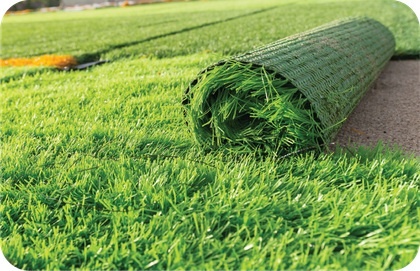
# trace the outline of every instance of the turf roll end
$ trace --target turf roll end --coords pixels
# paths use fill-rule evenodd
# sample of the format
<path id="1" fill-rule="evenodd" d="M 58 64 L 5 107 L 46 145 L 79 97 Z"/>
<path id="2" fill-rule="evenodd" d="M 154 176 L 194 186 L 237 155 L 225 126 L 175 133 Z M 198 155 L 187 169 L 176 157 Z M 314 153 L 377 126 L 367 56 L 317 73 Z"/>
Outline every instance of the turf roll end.
<path id="1" fill-rule="evenodd" d="M 188 116 L 188 122 L 196 137 L 197 141 L 207 148 L 217 148 L 222 146 L 231 152 L 244 153 L 242 152 L 274 153 L 280 155 L 310 146 L 318 145 L 324 142 L 321 131 L 320 123 L 307 98 L 287 79 L 272 71 L 268 70 L 261 66 L 250 63 L 244 63 L 233 60 L 228 60 L 222 64 L 215 66 L 203 74 L 187 95 L 186 111 Z"/>

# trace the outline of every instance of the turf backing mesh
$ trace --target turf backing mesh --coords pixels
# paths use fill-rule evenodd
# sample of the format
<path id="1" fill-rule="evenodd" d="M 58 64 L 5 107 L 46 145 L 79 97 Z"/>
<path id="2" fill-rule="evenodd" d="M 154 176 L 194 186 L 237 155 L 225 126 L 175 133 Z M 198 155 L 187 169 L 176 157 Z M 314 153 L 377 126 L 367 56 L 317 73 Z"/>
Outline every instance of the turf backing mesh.
<path id="1" fill-rule="evenodd" d="M 365 17 L 354 17 L 335 21 L 308 31 L 285 38 L 249 52 L 223 60 L 205 69 L 187 88 L 183 102 L 188 122 L 199 142 L 206 146 L 223 146 L 230 150 L 274 152 L 279 154 L 315 144 L 330 142 L 338 132 L 342 123 L 350 114 L 393 55 L 395 48 L 395 40 L 391 32 L 379 22 Z"/>

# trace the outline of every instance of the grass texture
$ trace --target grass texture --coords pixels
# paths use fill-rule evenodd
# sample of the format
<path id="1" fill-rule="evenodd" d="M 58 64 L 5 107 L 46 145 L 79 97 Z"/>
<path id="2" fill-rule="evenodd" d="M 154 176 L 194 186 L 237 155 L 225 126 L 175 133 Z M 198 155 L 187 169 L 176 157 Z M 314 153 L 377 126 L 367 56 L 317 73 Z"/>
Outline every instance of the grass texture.
<path id="1" fill-rule="evenodd" d="M 4 17 L 1 24 L 1 58 L 24 57 L 32 57 L 46 54 L 71 55 L 78 58 L 79 64 L 101 58 L 115 60 L 129 57 L 136 58 L 151 54 L 161 58 L 199 53 L 208 50 L 224 55 L 235 55 L 277 40 L 315 27 L 340 18 L 355 16 L 366 16 L 377 20 L 389 28 L 396 38 L 396 55 L 401 56 L 419 54 L 420 44 L 420 29 L 418 19 L 412 10 L 402 3 L 392 0 L 358 1 L 286 1 L 272 0 L 248 1 L 231 0 L 227 1 L 192 1 L 188 3 L 180 2 L 152 5 L 135 6 L 126 8 L 111 8 L 79 12 L 62 12 L 43 14 L 30 14 Z M 268 9 L 256 15 L 252 12 Z"/>
<path id="2" fill-rule="evenodd" d="M 2 22 L 2 58 L 69 52 L 77 56 L 113 49 L 100 55 L 117 61 L 79 71 L 60 72 L 48 67 L 1 67 L 0 119 L 1 123 L 1 170 L 0 243 L 2 252 L 9 262 L 21 269 L 106 270 L 190 270 L 194 269 L 257 270 L 287 269 L 298 270 L 386 270 L 403 268 L 414 259 L 420 245 L 419 201 L 420 161 L 395 147 L 355 148 L 319 155 L 306 151 L 283 158 L 216 151 L 204 152 L 192 137 L 181 107 L 184 91 L 196 74 L 225 56 L 248 50 L 271 41 L 270 35 L 281 38 L 352 13 L 380 18 L 387 26 L 392 25 L 399 49 L 416 48 L 417 29 L 409 9 L 395 1 L 346 2 L 309 5 L 284 6 L 267 12 L 119 48 L 115 46 L 182 29 L 213 21 L 260 9 L 281 2 L 268 0 L 261 7 L 261 1 L 195 1 L 67 13 L 35 14 L 5 17 Z M 271 82 L 282 81 L 267 73 Z M 212 50 L 220 55 L 202 52 Z"/>
<path id="3" fill-rule="evenodd" d="M 267 71 L 261 66 L 229 60 L 221 66 L 217 66 L 200 76 L 199 82 L 186 94 L 185 107 L 188 117 L 188 122 L 194 135 L 201 144 L 206 147 L 221 147 L 225 150 L 238 153 L 251 152 L 282 155 L 308 147 L 317 145 L 323 142 L 320 122 L 316 120 L 316 114 L 311 108 L 309 100 L 295 87 L 286 79 L 271 71 Z"/>
<path id="4" fill-rule="evenodd" d="M 194 142 L 184 122 L 184 116 L 180 106 L 184 90 L 197 73 L 221 57 L 208 54 L 166 59 L 146 59 L 115 62 L 81 71 L 62 73 L 47 69 L 2 83 L 1 115 L 2 141 L 1 159 L 2 163 L 0 244 L 4 255 L 12 264 L 22 269 L 110 270 L 217 269 L 233 270 L 244 269 L 279 269 L 378 270 L 401 269 L 413 260 L 420 245 L 420 209 L 418 201 L 420 182 L 420 160 L 402 154 L 402 150 L 384 149 L 380 143 L 374 150 L 354 149 L 318 156 L 310 152 L 296 154 L 281 160 L 270 155 L 263 159 L 250 155 L 238 155 L 215 152 L 204 153 Z"/>

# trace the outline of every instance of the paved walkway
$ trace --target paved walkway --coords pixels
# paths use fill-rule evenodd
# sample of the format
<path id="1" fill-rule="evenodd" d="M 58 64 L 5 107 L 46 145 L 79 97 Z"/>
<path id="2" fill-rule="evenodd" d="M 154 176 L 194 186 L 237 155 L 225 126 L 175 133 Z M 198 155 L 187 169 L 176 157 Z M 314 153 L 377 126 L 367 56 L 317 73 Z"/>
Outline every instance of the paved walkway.
<path id="1" fill-rule="evenodd" d="M 407 60 L 405 61 L 390 61 L 378 78 L 343 125 L 334 142 L 339 141 L 340 146 L 346 146 L 350 138 L 351 146 L 354 142 L 360 144 L 367 145 L 371 144 L 375 146 L 381 138 L 385 143 L 389 141 L 392 145 L 396 143 L 403 146 L 406 150 L 415 151 L 417 156 L 420 156 L 420 61 L 414 60 Z"/>

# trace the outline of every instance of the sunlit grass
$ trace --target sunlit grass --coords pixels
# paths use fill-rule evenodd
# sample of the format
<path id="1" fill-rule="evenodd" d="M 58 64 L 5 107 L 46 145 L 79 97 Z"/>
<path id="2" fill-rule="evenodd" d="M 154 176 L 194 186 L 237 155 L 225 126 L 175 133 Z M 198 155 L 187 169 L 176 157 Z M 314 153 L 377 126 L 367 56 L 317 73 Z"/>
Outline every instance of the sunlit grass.
<path id="1" fill-rule="evenodd" d="M 281 159 L 272 156 L 228 155 L 217 152 L 206 153 L 196 143 L 185 122 L 181 104 L 183 93 L 191 79 L 201 70 L 217 60 L 219 56 L 200 54 L 192 56 L 158 60 L 147 58 L 141 60 L 116 62 L 86 70 L 67 73 L 46 70 L 2 84 L 1 116 L 2 126 L 2 164 L 1 247 L 6 258 L 21 269 L 261 269 L 399 269 L 408 264 L 414 257 L 420 244 L 419 211 L 419 161 L 395 151 L 382 152 L 379 147 L 372 151 L 355 150 L 339 152 L 333 155 L 304 152 Z"/>
<path id="2" fill-rule="evenodd" d="M 304 2 L 298 1 L 294 4 L 289 4 L 279 1 L 278 7 L 263 12 L 222 23 L 201 28 L 126 47 L 116 49 L 106 53 L 102 57 L 108 59 L 116 59 L 130 57 L 134 58 L 145 54 L 152 53 L 158 57 L 169 57 L 199 53 L 207 50 L 227 56 L 240 54 L 292 35 L 303 32 L 338 19 L 355 16 L 363 16 L 377 20 L 389 29 L 394 35 L 396 42 L 395 56 L 402 57 L 407 54 L 417 59 L 420 51 L 420 43 L 418 38 L 420 34 L 420 26 L 417 17 L 413 11 L 404 4 L 397 1 L 382 0 L 378 1 L 330 1 L 326 3 Z"/>
<path id="3" fill-rule="evenodd" d="M 126 8 L 111 8 L 77 12 L 62 12 L 43 14 L 30 14 L 18 16 L 8 16 L 2 19 L 1 30 L 2 41 L 1 58 L 33 57 L 47 54 L 72 55 L 82 63 L 95 60 L 106 59 L 138 58 L 151 53 L 158 57 L 171 57 L 198 53 L 208 50 L 225 55 L 232 55 L 245 52 L 282 38 L 305 31 L 340 18 L 355 16 L 365 16 L 377 20 L 386 26 L 396 38 L 396 55 L 402 58 L 405 54 L 418 55 L 420 48 L 418 37 L 420 33 L 419 22 L 414 12 L 404 4 L 393 0 L 361 1 L 336 1 L 326 0 L 318 1 L 286 0 L 231 1 L 196 1 L 137 6 Z M 267 10 L 262 13 L 252 14 L 262 10 Z M 236 19 L 224 22 L 228 18 Z"/>
<path id="4" fill-rule="evenodd" d="M 361 15 L 376 18 L 392 30 L 397 40 L 397 51 L 418 50 L 418 23 L 412 11 L 397 1 L 345 2 L 316 5 L 285 5 L 293 2 L 266 0 L 263 7 L 260 1 L 197 1 L 89 11 L 77 13 L 32 14 L 5 18 L 2 22 L 2 58 L 32 56 L 55 53 L 108 58 L 116 61 L 82 71 L 61 72 L 49 67 L 1 67 L 1 214 L 0 231 L 2 252 L 11 263 L 21 269 L 109 270 L 180 269 L 272 270 L 277 269 L 302 270 L 386 270 L 403 268 L 414 259 L 420 245 L 419 208 L 420 162 L 396 147 L 382 148 L 382 144 L 368 150 L 352 148 L 323 153 L 307 150 L 284 157 L 251 152 L 233 153 L 222 147 L 211 150 L 203 148 L 187 125 L 182 105 L 184 93 L 192 79 L 206 67 L 228 55 L 236 54 L 341 17 Z M 224 19 L 280 4 L 284 6 L 262 13 L 129 45 L 133 42 Z M 254 116 L 266 117 L 269 112 L 261 107 Z M 252 100 L 257 106 L 266 94 Z M 271 82 L 282 84 L 281 80 L 268 76 Z M 229 112 L 221 118 L 237 118 Z M 244 98 L 250 98 L 250 92 L 245 91 Z"/>

